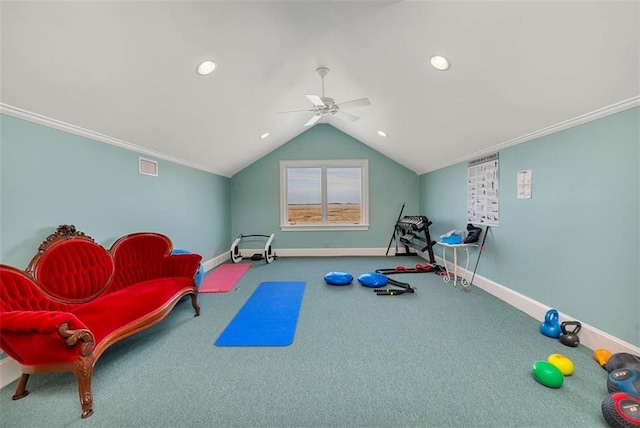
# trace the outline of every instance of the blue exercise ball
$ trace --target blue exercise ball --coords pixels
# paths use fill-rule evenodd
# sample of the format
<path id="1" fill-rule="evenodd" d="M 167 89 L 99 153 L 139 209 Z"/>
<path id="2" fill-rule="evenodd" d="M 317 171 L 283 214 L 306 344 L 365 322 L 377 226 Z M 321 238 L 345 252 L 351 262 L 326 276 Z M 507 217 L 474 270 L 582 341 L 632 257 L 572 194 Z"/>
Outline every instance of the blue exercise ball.
<path id="1" fill-rule="evenodd" d="M 201 283 L 204 276 L 204 270 L 201 262 L 196 276 L 196 285 L 199 287 Z M 171 254 L 192 254 L 191 252 L 183 249 L 173 249 L 173 250 Z"/>

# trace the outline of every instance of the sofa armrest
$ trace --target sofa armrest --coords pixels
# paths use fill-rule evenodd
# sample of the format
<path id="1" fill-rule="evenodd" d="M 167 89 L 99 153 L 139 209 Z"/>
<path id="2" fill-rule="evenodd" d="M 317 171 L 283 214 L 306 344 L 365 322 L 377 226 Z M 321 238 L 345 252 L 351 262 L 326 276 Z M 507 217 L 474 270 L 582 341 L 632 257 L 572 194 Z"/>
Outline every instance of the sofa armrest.
<path id="1" fill-rule="evenodd" d="M 5 352 L 21 364 L 28 365 L 42 365 L 71 363 L 80 357 L 91 358 L 95 345 L 95 338 L 89 329 L 72 313 L 57 311 L 10 311 L 0 313 L 0 343 Z"/>
<path id="2" fill-rule="evenodd" d="M 77 329 L 86 329 L 86 327 L 73 313 L 57 311 L 9 311 L 0 313 L 0 332 L 27 334 L 32 333 L 50 334 L 56 332 L 63 324 L 67 324 L 70 328 Z"/>
<path id="3" fill-rule="evenodd" d="M 167 256 L 164 260 L 164 272 L 166 277 L 195 277 L 199 268 L 199 265 L 202 259 L 201 255 L 195 254 L 174 254 Z"/>

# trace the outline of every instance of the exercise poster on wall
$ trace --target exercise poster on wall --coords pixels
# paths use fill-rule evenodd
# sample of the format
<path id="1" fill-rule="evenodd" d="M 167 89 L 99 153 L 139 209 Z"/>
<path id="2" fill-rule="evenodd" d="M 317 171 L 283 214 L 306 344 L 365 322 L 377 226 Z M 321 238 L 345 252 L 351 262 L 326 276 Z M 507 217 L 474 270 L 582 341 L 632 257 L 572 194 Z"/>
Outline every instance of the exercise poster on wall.
<path id="1" fill-rule="evenodd" d="M 497 152 L 468 162 L 468 186 L 467 223 L 480 224 L 491 226 L 498 226 L 499 222 L 499 156 Z"/>

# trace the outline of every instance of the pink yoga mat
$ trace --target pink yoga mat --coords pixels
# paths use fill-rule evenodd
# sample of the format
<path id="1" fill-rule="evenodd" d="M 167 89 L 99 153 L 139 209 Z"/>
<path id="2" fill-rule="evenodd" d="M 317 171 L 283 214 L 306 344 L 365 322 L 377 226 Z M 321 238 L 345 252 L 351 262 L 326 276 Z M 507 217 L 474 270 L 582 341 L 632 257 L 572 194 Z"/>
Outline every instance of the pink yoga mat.
<path id="1" fill-rule="evenodd" d="M 199 289 L 199 293 L 224 293 L 230 291 L 247 270 L 251 267 L 251 263 L 240 263 L 238 264 L 224 264 L 218 267 L 211 273 L 209 275 L 205 276 Z"/>

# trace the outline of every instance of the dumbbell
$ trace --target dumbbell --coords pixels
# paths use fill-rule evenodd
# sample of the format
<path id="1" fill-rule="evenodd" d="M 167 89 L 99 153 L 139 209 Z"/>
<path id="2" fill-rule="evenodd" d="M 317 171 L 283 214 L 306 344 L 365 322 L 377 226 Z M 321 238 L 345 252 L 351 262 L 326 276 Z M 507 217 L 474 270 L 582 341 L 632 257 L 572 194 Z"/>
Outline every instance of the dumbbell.
<path id="1" fill-rule="evenodd" d="M 607 381 L 607 388 L 609 393 L 619 392 L 623 392 L 640 398 L 640 377 L 637 370 L 624 368 L 622 369 L 613 370 L 609 375 Z"/>

